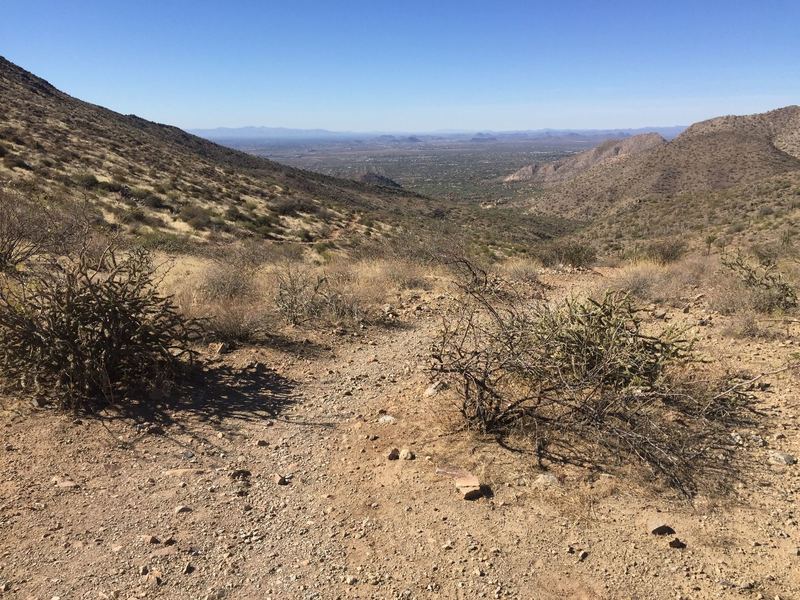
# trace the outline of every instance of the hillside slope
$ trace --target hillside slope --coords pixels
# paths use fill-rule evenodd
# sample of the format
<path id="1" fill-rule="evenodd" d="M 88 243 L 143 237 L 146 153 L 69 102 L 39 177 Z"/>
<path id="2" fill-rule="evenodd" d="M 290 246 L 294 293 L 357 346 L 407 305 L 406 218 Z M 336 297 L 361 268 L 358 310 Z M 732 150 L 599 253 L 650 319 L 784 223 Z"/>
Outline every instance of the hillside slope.
<path id="1" fill-rule="evenodd" d="M 761 114 L 717 118 L 695 124 L 673 140 L 621 161 L 602 163 L 575 177 L 543 196 L 545 202 L 559 212 L 583 218 L 593 218 L 609 212 L 616 212 L 627 203 L 650 196 L 667 197 L 725 190 L 800 171 L 800 106 L 792 106 Z"/>
<path id="2" fill-rule="evenodd" d="M 108 224 L 122 224 L 139 233 L 159 232 L 194 237 L 253 235 L 274 239 L 326 237 L 332 231 L 352 224 L 357 212 L 376 213 L 404 204 L 423 210 L 430 202 L 422 197 L 302 171 L 220 146 L 174 127 L 153 123 L 132 115 L 124 115 L 72 98 L 43 80 L 0 57 L 0 152 L 3 156 L 0 180 L 23 190 L 27 195 L 88 198 Z"/>
<path id="3" fill-rule="evenodd" d="M 219 145 L 170 126 L 154 123 L 132 115 L 122 115 L 67 95 L 40 78 L 0 57 L 0 186 L 32 198 L 47 198 L 56 202 L 88 201 L 96 223 L 169 247 L 249 237 L 309 244 L 324 242 L 342 247 L 396 233 L 435 234 L 445 224 L 433 215 L 446 212 L 455 223 L 473 223 L 481 217 L 480 209 L 442 200 L 433 200 L 406 190 L 331 177 L 294 168 Z M 505 239 L 517 238 L 517 244 L 554 234 L 559 225 L 533 217 L 504 224 L 505 215 L 498 213 L 496 231 L 517 230 Z M 488 224 L 488 238 L 497 239 L 494 220 Z M 483 232 L 475 240 L 481 243 Z"/>
<path id="4" fill-rule="evenodd" d="M 595 147 L 575 155 L 553 162 L 539 163 L 525 166 L 514 173 L 504 178 L 504 182 L 513 182 L 524 181 L 549 185 L 571 180 L 580 174 L 598 165 L 615 162 L 667 143 L 658 133 L 647 133 L 616 140 L 609 140 Z"/>
<path id="5" fill-rule="evenodd" d="M 583 235 L 609 250 L 615 250 L 629 242 L 672 236 L 708 241 L 713 239 L 721 246 L 731 243 L 754 244 L 779 241 L 786 245 L 800 236 L 800 106 L 790 106 L 761 114 L 719 117 L 694 124 L 675 139 L 622 159 L 602 162 L 569 179 L 550 186 L 540 186 L 524 204 L 529 210 L 550 212 L 582 221 L 585 225 Z"/>

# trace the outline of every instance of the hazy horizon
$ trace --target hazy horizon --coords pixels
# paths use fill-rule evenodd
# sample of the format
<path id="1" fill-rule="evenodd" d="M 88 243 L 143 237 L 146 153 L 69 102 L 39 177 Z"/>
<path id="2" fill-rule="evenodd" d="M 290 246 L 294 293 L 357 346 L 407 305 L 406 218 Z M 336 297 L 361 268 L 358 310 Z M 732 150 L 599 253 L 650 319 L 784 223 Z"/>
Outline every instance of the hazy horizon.
<path id="1" fill-rule="evenodd" d="M 800 102 L 800 40 L 795 26 L 800 20 L 800 3 L 779 1 L 763 4 L 683 1 L 657 7 L 628 1 L 611 4 L 577 1 L 555 5 L 517 1 L 491 6 L 476 2 L 405 3 L 401 6 L 355 0 L 332 4 L 306 1 L 289 5 L 242 2 L 222 9 L 216 3 L 179 1 L 146 7 L 85 0 L 67 4 L 50 0 L 6 5 L 0 27 L 0 54 L 75 96 L 117 111 L 192 130 L 225 127 L 263 126 L 352 132 L 523 131 L 546 129 L 629 129 L 685 125 L 719 115 L 756 113 Z"/>

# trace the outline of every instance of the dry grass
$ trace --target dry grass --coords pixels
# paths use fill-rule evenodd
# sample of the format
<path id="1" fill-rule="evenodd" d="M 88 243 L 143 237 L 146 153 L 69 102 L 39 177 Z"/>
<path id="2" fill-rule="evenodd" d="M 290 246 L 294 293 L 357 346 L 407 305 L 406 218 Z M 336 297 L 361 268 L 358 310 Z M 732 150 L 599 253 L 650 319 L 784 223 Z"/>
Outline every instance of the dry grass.
<path id="1" fill-rule="evenodd" d="M 205 259 L 198 257 L 182 257 L 176 260 L 166 280 L 166 287 L 174 296 L 183 313 L 194 318 L 203 319 L 208 340 L 236 343 L 260 343 L 286 325 L 324 331 L 339 328 L 357 328 L 365 325 L 387 323 L 386 305 L 394 306 L 401 297 L 416 290 L 433 290 L 444 275 L 439 269 L 399 259 L 351 260 L 337 259 L 325 264 L 318 264 L 296 257 L 266 255 L 256 261 L 240 248 L 234 247 L 217 259 Z"/>
<path id="2" fill-rule="evenodd" d="M 670 264 L 664 264 L 648 260 L 638 261 L 624 266 L 609 280 L 603 283 L 601 290 L 596 291 L 594 295 L 600 295 L 607 289 L 625 292 L 642 301 L 659 302 L 678 304 L 698 294 L 706 284 L 709 275 L 718 270 L 718 262 L 713 257 L 691 256 Z"/>

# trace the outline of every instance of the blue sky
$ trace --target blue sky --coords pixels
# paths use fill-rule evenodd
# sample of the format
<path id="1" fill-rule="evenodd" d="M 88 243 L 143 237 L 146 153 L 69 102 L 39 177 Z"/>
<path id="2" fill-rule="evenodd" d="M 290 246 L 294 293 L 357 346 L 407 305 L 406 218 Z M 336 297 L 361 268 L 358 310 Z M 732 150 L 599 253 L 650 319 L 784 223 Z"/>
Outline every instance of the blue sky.
<path id="1" fill-rule="evenodd" d="M 161 1 L 4 0 L 0 22 L 0 54 L 75 96 L 116 110 L 187 128 L 257 125 L 360 131 L 503 130 L 545 128 L 603 128 L 685 124 L 720 114 L 751 113 L 800 102 L 800 0 L 658 1 L 499 1 L 403 0 Z"/>

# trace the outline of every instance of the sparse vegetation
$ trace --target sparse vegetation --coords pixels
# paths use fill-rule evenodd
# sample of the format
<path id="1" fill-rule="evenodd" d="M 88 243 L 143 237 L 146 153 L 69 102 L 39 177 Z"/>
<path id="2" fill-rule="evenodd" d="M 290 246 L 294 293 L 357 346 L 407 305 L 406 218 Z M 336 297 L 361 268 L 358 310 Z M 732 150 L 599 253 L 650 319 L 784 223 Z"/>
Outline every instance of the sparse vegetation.
<path id="1" fill-rule="evenodd" d="M 575 268 L 587 268 L 593 265 L 596 260 L 596 250 L 590 243 L 574 240 L 564 240 L 562 241 L 556 241 L 542 247 L 536 254 L 543 264 L 547 266 L 567 266 Z"/>
<path id="2" fill-rule="evenodd" d="M 190 344 L 194 327 L 179 315 L 171 299 L 160 294 L 155 267 L 149 254 L 141 249 L 126 254 L 110 244 L 96 259 L 86 247 L 75 255 L 64 257 L 57 264 L 36 267 L 22 279 L 5 278 L 0 286 L 0 360 L 6 382 L 22 394 L 74 410 L 93 411 L 108 405 L 125 406 L 144 400 L 145 386 L 176 377 L 184 359 L 192 359 Z"/>
<path id="3" fill-rule="evenodd" d="M 784 275 L 779 271 L 776 263 L 768 256 L 757 264 L 747 259 L 741 252 L 738 251 L 721 257 L 722 264 L 738 277 L 740 281 L 751 294 L 753 306 L 756 310 L 763 312 L 770 312 L 776 310 L 790 310 L 798 307 L 798 295 L 795 286 L 785 280 Z"/>
<path id="4" fill-rule="evenodd" d="M 708 447 L 725 442 L 727 418 L 736 419 L 743 397 L 714 383 L 705 385 L 687 370 L 692 360 L 691 343 L 674 327 L 646 333 L 633 301 L 628 296 L 610 292 L 600 300 L 568 300 L 558 303 L 520 301 L 518 295 L 497 295 L 498 286 L 483 272 L 472 267 L 470 279 L 460 284 L 461 298 L 446 320 L 432 352 L 434 374 L 451 382 L 465 426 L 501 436 L 520 435 L 530 439 L 540 459 L 560 460 L 568 454 L 588 464 L 603 464 L 610 460 L 640 461 L 685 493 L 693 493 L 704 464 L 715 460 Z M 674 425 L 673 415 L 680 414 L 681 426 Z"/>

